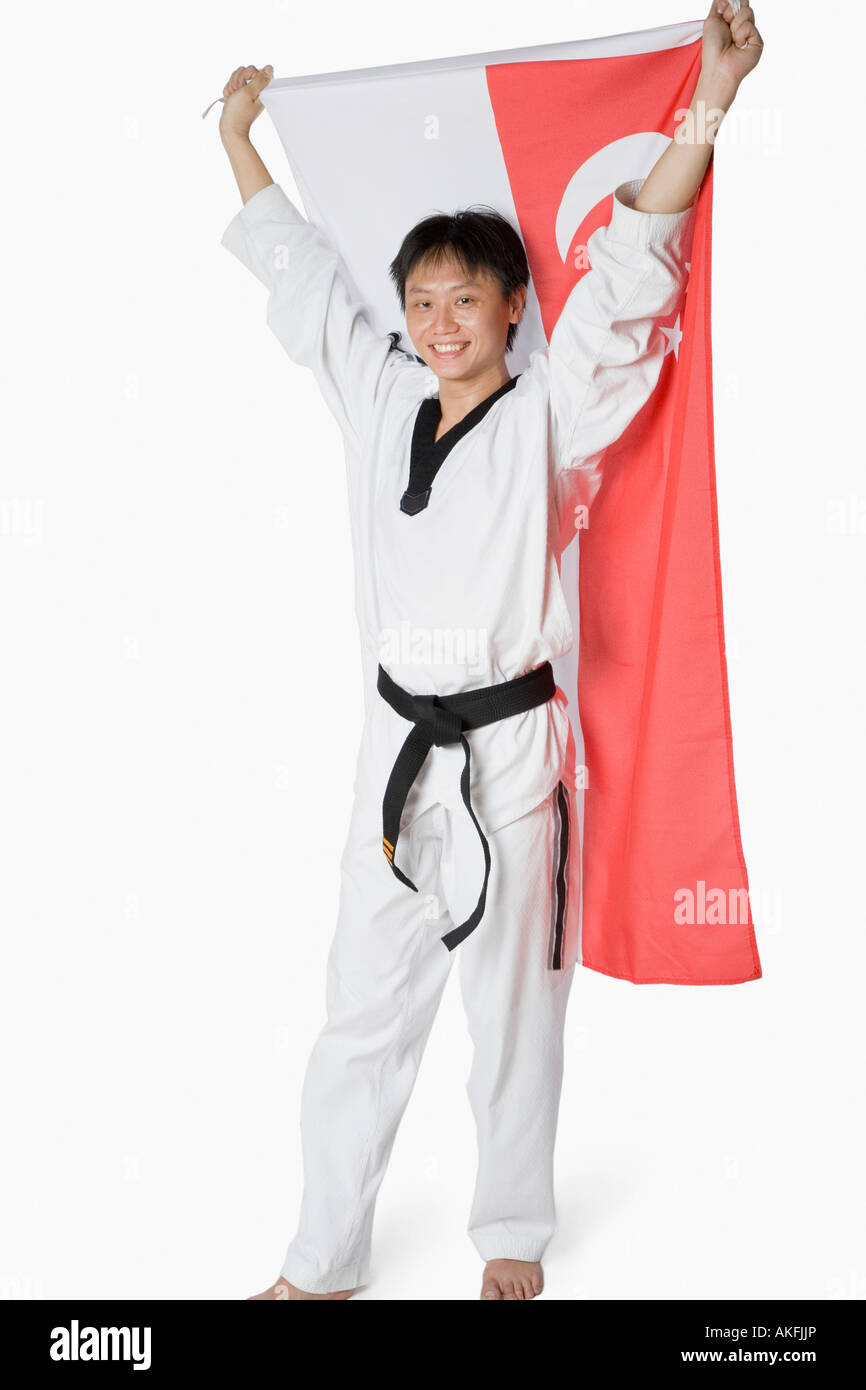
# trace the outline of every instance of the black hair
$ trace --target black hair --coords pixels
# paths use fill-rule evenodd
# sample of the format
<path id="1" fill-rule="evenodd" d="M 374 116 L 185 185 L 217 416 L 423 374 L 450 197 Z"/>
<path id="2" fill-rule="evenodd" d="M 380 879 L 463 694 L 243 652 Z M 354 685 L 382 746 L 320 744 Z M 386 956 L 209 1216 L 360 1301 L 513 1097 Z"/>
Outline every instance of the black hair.
<path id="1" fill-rule="evenodd" d="M 497 278 L 506 301 L 517 288 L 529 285 L 530 274 L 525 248 L 517 231 L 504 216 L 488 205 L 475 205 L 449 214 L 437 212 L 418 222 L 407 234 L 389 268 L 389 274 L 396 288 L 401 307 L 405 313 L 405 287 L 411 271 L 419 262 L 427 260 L 434 266 L 447 256 L 453 257 L 467 276 L 486 270 Z M 509 323 L 505 351 L 511 350 L 518 325 Z"/>

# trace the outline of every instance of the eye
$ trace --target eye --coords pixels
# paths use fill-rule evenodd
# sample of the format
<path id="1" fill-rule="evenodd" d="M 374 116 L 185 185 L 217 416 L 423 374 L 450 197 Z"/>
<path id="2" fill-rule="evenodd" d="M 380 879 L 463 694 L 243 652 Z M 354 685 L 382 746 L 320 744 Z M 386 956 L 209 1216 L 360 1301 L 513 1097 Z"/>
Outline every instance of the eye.
<path id="1" fill-rule="evenodd" d="M 471 302 L 471 296 L 462 296 L 457 302 Z"/>

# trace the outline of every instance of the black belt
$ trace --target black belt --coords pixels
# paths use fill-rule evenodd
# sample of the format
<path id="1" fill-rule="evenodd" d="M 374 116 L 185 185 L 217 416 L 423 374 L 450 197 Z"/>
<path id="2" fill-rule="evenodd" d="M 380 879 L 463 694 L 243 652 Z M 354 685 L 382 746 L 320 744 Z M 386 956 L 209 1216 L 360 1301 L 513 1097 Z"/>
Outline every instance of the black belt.
<path id="1" fill-rule="evenodd" d="M 464 748 L 465 760 L 460 781 L 462 798 L 482 843 L 485 865 L 483 883 L 477 904 L 468 918 L 441 938 L 450 951 L 475 929 L 483 916 L 491 862 L 489 846 L 472 808 L 470 797 L 470 747 L 463 731 L 475 729 L 526 711 L 548 701 L 557 690 L 551 662 L 545 662 L 542 666 L 509 681 L 478 689 L 444 696 L 411 694 L 398 685 L 379 664 L 377 690 L 398 714 L 412 722 L 413 726 L 399 752 L 388 780 L 383 801 L 383 850 L 396 877 L 414 892 L 419 890 L 394 862 L 402 813 L 410 790 L 431 747 L 461 742 Z"/>

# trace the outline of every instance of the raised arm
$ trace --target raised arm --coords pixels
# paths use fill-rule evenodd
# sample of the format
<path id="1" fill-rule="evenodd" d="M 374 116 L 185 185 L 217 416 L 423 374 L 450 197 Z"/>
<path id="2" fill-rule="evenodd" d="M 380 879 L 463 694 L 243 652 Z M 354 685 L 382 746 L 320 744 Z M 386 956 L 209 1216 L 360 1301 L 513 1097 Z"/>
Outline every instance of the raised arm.
<path id="1" fill-rule="evenodd" d="M 348 276 L 340 256 L 320 230 L 307 220 L 272 177 L 250 141 L 250 126 L 264 108 L 259 95 L 272 77 L 272 69 L 238 68 L 225 86 L 220 131 L 244 204 L 226 228 L 220 241 L 268 288 L 267 323 L 289 356 L 313 371 L 325 400 L 346 435 L 358 444 L 363 437 L 388 374 L 408 360 L 392 350 L 391 336 L 378 336 Z"/>
<path id="2" fill-rule="evenodd" d="M 714 0 L 703 25 L 701 70 L 689 111 L 674 138 L 650 171 L 635 203 L 637 211 L 675 213 L 690 206 L 698 191 L 708 164 L 718 129 L 744 78 L 759 62 L 764 44 L 755 26 L 753 9 L 737 0 Z"/>
<path id="3" fill-rule="evenodd" d="M 657 322 L 678 309 L 687 279 L 686 259 L 692 214 L 721 120 L 733 101 L 741 80 L 758 62 L 762 48 L 751 7 L 739 6 L 736 14 L 728 0 L 714 0 L 703 30 L 702 65 L 692 101 L 673 139 L 645 179 L 624 183 L 615 190 L 610 224 L 593 232 L 587 244 L 591 268 L 575 285 L 550 336 L 549 359 L 552 430 L 560 469 L 580 468 L 587 474 L 585 496 L 591 499 L 599 482 L 601 453 L 621 435 L 655 388 L 669 343 Z"/>
<path id="4" fill-rule="evenodd" d="M 547 354 L 552 435 L 559 470 L 578 468 L 595 475 L 588 501 L 601 479 L 598 469 L 602 452 L 621 435 L 655 388 L 669 341 L 657 323 L 678 308 L 687 278 L 686 260 L 693 205 L 677 213 L 636 211 L 635 202 L 646 180 L 632 180 L 615 189 L 610 223 L 595 230 L 586 243 L 591 267 L 573 288 L 552 331 Z"/>
<path id="5" fill-rule="evenodd" d="M 259 97 L 261 92 L 273 77 L 273 67 L 268 65 L 260 70 L 250 66 L 236 68 L 223 88 L 223 106 L 219 128 L 222 141 L 227 154 L 244 204 L 260 190 L 274 181 L 250 140 L 251 125 L 265 109 Z"/>

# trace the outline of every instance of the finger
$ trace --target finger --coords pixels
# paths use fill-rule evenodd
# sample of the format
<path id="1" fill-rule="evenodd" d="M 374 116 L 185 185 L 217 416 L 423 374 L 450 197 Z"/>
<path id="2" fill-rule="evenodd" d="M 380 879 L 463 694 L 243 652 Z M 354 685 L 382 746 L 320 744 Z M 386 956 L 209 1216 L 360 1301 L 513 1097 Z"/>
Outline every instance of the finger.
<path id="1" fill-rule="evenodd" d="M 761 41 L 758 32 L 753 24 L 747 22 L 747 25 L 742 27 L 733 33 L 733 39 L 735 46 L 740 49 L 744 49 L 751 46 L 754 47 L 761 46 Z"/>
<path id="2" fill-rule="evenodd" d="M 730 25 L 732 36 L 735 42 L 742 43 L 742 36 L 739 31 L 746 24 L 751 24 L 754 29 L 754 13 L 751 7 L 743 6 L 740 10 L 733 18 Z"/>
<path id="3" fill-rule="evenodd" d="M 222 96 L 231 96 L 238 88 L 238 77 L 243 68 L 236 68 L 222 90 Z"/>
<path id="4" fill-rule="evenodd" d="M 717 0 L 716 9 L 723 19 L 732 27 L 734 22 L 746 14 L 754 20 L 754 14 L 751 8 L 742 4 L 737 12 L 734 6 L 727 0 Z"/>
<path id="5" fill-rule="evenodd" d="M 252 64 L 242 68 L 232 78 L 234 90 L 238 90 L 247 84 L 249 79 L 252 78 L 257 70 Z"/>
<path id="6" fill-rule="evenodd" d="M 241 70 L 240 68 L 236 68 L 230 76 L 223 89 L 223 95 L 227 97 L 233 89 L 232 84 L 235 77 Z"/>
<path id="7" fill-rule="evenodd" d="M 257 99 L 259 94 L 270 81 L 273 75 L 273 67 L 268 65 L 260 71 L 256 70 L 255 74 L 247 84 L 247 88 L 252 98 Z"/>

